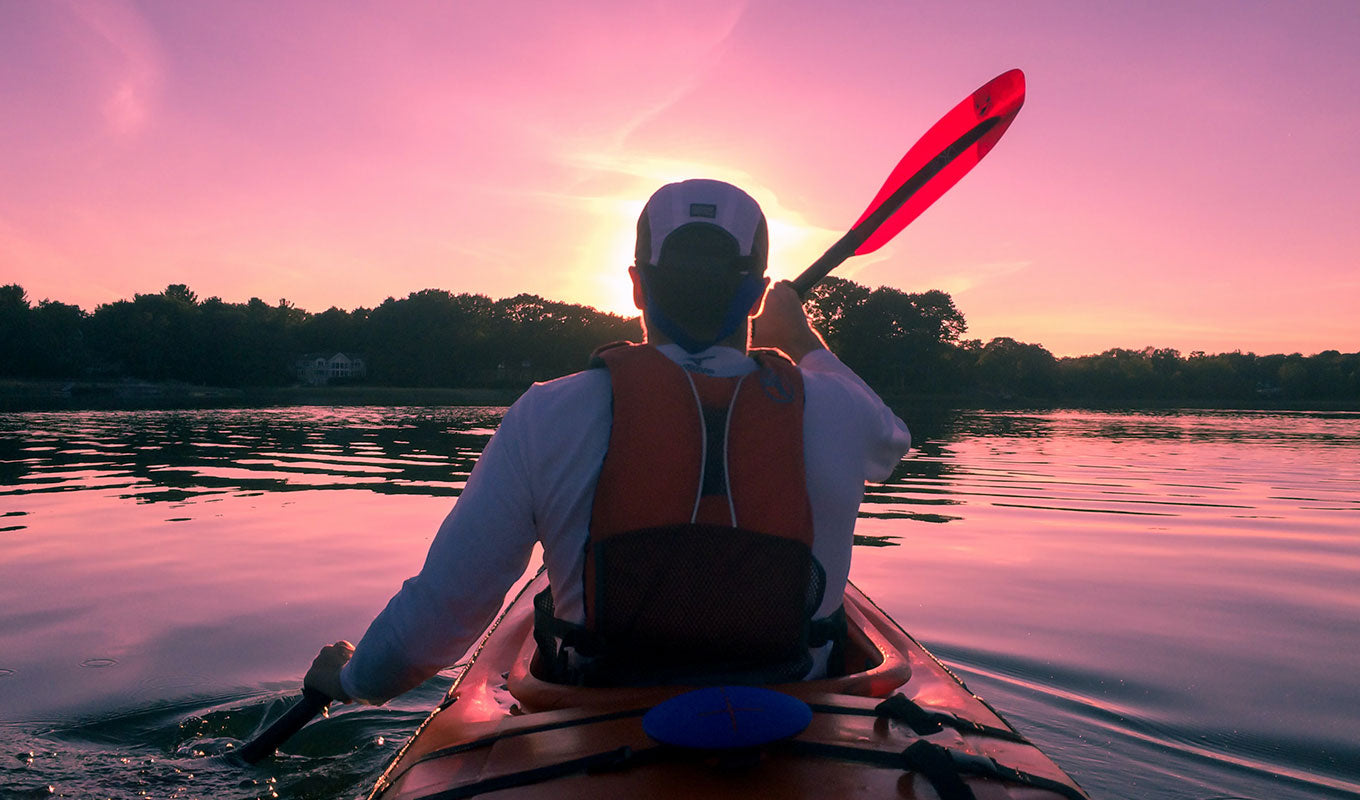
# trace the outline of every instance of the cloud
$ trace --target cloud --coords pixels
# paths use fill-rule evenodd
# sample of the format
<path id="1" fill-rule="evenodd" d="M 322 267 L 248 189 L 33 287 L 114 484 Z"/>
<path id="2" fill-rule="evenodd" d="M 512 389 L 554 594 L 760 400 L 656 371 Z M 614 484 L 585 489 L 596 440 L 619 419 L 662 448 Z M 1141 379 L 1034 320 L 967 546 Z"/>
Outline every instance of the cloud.
<path id="1" fill-rule="evenodd" d="M 95 0 L 88 2 L 69 2 L 68 7 L 77 18 L 108 46 L 106 55 L 113 55 L 111 70 L 114 76 L 101 108 L 110 132 L 123 136 L 135 135 L 146 127 L 157 99 L 163 75 L 162 58 L 152 30 L 137 10 L 123 0 Z"/>
<path id="2" fill-rule="evenodd" d="M 963 293 L 982 285 L 1025 270 L 1032 265 L 1033 261 L 1004 261 L 975 264 L 958 268 L 954 271 L 935 278 L 935 284 L 949 293 Z"/>

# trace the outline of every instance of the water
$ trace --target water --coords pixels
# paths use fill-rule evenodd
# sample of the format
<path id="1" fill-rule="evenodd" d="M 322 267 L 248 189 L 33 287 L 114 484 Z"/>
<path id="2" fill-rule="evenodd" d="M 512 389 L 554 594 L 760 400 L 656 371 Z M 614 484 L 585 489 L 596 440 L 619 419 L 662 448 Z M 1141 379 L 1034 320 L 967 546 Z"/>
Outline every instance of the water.
<path id="1" fill-rule="evenodd" d="M 1360 414 L 1050 412 L 949 414 L 911 419 L 923 446 L 864 505 L 852 578 L 1098 798 L 1334 798 L 1360 795 L 1360 423 Z M 345 708 L 295 737 L 281 757 L 247 769 L 222 757 L 287 705 L 318 646 L 339 637 L 355 640 L 400 581 L 418 569 L 429 541 L 498 420 L 501 408 L 371 408 L 9 414 L 0 420 L 0 797 L 327 797 L 360 795 L 448 686 L 456 667 L 385 708 Z"/>

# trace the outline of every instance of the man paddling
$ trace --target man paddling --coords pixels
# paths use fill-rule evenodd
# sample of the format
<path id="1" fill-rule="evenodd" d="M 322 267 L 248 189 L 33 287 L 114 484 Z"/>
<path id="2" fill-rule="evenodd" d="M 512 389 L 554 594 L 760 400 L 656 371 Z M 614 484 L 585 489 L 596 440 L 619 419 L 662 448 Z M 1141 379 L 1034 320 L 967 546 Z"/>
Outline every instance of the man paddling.
<path id="1" fill-rule="evenodd" d="M 849 569 L 853 529 L 865 481 L 886 479 L 911 443 L 907 428 L 862 381 L 829 352 L 807 320 L 796 292 L 785 282 L 767 290 L 768 226 L 757 203 L 737 187 L 708 179 L 665 185 L 652 196 L 639 219 L 635 265 L 629 268 L 646 344 L 613 346 L 597 353 L 592 369 L 532 387 L 509 409 L 432 544 L 421 573 L 407 581 L 370 626 L 356 650 L 344 641 L 322 648 L 304 684 L 337 700 L 381 703 L 417 685 L 462 656 L 494 617 L 509 586 L 523 573 L 535 542 L 541 543 L 551 589 L 536 601 L 540 670 L 551 679 L 585 683 L 772 682 L 824 675 L 838 636 L 839 611 Z M 747 351 L 747 342 L 779 353 Z"/>

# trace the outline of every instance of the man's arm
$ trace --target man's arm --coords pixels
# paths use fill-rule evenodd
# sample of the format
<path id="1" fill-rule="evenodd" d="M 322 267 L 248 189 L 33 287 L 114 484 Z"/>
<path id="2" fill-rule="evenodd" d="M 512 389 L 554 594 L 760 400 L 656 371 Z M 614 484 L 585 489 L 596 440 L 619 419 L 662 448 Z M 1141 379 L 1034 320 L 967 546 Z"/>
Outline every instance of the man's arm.
<path id="1" fill-rule="evenodd" d="M 830 352 L 821 336 L 808 321 L 801 299 L 789 281 L 782 281 L 769 289 L 760 314 L 754 320 L 751 343 L 755 347 L 772 347 L 781 350 L 805 371 L 834 376 L 846 391 L 832 405 L 844 412 L 857 411 L 862 425 L 848 441 L 862 441 L 866 455 L 865 476 L 872 480 L 885 480 L 910 445 L 910 435 L 905 425 L 882 401 L 874 390 Z M 835 409 L 829 409 L 822 413 L 836 413 Z"/>
<path id="2" fill-rule="evenodd" d="M 407 580 L 369 627 L 356 649 L 341 641 L 322 649 L 303 683 L 341 701 L 360 700 L 378 705 L 418 685 L 461 657 L 495 616 L 508 589 L 524 571 L 536 540 L 532 501 L 522 447 L 526 428 L 523 403 L 517 403 L 507 414 L 475 466 L 464 489 L 434 539 L 420 574 Z"/>
<path id="3" fill-rule="evenodd" d="M 813 421 L 827 415 L 840 417 L 839 424 L 857 423 L 852 427 L 839 431 L 835 437 L 843 449 L 856 442 L 865 458 L 862 466 L 867 480 L 885 480 L 910 446 L 911 440 L 907 427 L 882 401 L 874 390 L 835 356 L 818 333 L 809 323 L 800 298 L 790 282 L 782 281 L 769 289 L 760 315 L 754 320 L 752 346 L 778 348 L 796 362 L 807 376 L 811 373 L 831 378 L 837 389 L 820 382 L 812 390 L 815 399 L 810 402 Z"/>

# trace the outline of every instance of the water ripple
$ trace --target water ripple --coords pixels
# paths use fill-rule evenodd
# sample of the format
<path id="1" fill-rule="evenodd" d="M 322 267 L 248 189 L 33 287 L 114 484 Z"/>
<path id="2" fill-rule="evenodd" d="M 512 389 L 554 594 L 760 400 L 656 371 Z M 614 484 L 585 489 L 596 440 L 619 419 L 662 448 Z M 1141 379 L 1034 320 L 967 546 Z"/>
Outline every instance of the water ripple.
<path id="1" fill-rule="evenodd" d="M 400 410 L 287 408 L 237 411 L 159 412 L 64 412 L 0 415 L 0 497 L 72 491 L 122 491 L 121 496 L 145 502 L 173 501 L 226 490 L 361 489 L 378 493 L 456 495 L 504 409 L 496 408 L 410 409 L 409 422 L 393 423 L 387 415 Z"/>

